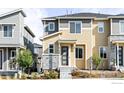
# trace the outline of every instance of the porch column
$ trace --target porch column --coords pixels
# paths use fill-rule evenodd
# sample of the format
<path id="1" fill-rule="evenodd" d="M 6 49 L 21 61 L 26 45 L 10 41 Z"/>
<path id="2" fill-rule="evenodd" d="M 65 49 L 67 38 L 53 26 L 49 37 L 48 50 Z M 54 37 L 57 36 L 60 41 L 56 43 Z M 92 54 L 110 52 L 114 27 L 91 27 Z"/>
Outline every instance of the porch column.
<path id="1" fill-rule="evenodd" d="M 61 64 L 61 46 L 59 42 L 59 50 L 58 48 L 59 52 L 59 63 L 58 65 L 60 68 Z"/>
<path id="2" fill-rule="evenodd" d="M 75 54 L 76 44 L 74 44 L 74 49 L 73 47 L 74 55 L 74 67 L 76 67 L 76 61 Z"/>
<path id="3" fill-rule="evenodd" d="M 117 70 L 119 67 L 119 44 L 117 42 L 116 46 L 117 48 L 116 52 L 117 52 L 116 56 L 117 54 L 117 60 L 116 58 L 117 63 L 116 61 Z"/>
<path id="4" fill-rule="evenodd" d="M 19 48 L 17 46 L 16 51 L 16 59 L 19 53 Z M 15 69 L 17 70 L 18 69 L 18 65 L 17 63 Z"/>
<path id="5" fill-rule="evenodd" d="M 9 70 L 9 64 L 8 53 L 8 48 L 6 48 L 6 70 Z"/>

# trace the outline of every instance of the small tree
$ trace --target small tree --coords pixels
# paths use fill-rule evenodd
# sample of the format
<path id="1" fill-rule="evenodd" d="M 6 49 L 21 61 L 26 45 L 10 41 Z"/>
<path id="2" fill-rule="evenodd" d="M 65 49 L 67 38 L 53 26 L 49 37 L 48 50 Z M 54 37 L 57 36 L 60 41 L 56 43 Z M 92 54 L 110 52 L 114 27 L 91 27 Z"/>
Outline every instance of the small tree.
<path id="1" fill-rule="evenodd" d="M 99 66 L 102 61 L 102 60 L 99 56 L 94 54 L 92 58 L 93 62 L 93 63 L 96 67 L 96 70 L 98 70 Z"/>
<path id="2" fill-rule="evenodd" d="M 29 72 L 29 67 L 31 67 L 33 63 L 33 61 L 32 54 L 30 50 L 20 50 L 19 52 L 18 59 L 17 57 L 18 61 L 19 67 L 22 67 L 22 71 L 24 72 L 24 70 L 28 68 L 28 74 Z"/>

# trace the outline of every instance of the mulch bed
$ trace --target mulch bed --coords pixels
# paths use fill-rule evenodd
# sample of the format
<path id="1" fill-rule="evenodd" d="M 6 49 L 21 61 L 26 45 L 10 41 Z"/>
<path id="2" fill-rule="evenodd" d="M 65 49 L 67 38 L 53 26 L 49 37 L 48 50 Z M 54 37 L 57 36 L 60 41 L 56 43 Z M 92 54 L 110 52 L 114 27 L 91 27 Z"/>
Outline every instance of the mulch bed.
<path id="1" fill-rule="evenodd" d="M 124 73 L 122 73 L 118 71 L 114 71 L 102 70 L 92 70 L 91 72 L 88 70 L 79 70 L 72 73 L 72 75 L 73 79 L 78 78 L 124 78 Z"/>

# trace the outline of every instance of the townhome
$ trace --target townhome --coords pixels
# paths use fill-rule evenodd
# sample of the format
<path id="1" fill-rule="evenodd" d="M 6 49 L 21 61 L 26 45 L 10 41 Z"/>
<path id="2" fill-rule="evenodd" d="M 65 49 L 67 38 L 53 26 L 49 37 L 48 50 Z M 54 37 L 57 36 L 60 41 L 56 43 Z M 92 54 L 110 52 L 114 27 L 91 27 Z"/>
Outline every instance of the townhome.
<path id="1" fill-rule="evenodd" d="M 33 39 L 35 36 L 28 26 L 24 25 L 24 17 L 26 17 L 26 14 L 22 11 L 24 10 L 18 9 L 13 11 L 0 15 L 0 70 L 4 71 L 15 70 L 16 70 L 15 68 L 11 68 L 9 65 L 10 60 L 14 57 L 16 57 L 20 49 L 25 49 L 27 48 L 31 50 L 33 54 Z"/>
<path id="2" fill-rule="evenodd" d="M 93 68 L 92 58 L 94 54 L 95 54 L 102 58 L 103 63 L 102 64 L 101 69 L 110 69 L 113 65 L 117 70 L 123 68 L 124 68 L 124 57 L 123 59 L 124 53 L 124 15 L 122 14 L 116 15 L 112 15 L 96 13 L 74 13 L 76 14 L 71 14 L 60 16 L 50 17 L 42 19 L 42 20 L 44 27 L 44 34 L 42 38 L 41 39 L 43 46 L 43 69 L 58 69 L 62 67 L 71 68 L 84 69 L 88 69 Z"/>

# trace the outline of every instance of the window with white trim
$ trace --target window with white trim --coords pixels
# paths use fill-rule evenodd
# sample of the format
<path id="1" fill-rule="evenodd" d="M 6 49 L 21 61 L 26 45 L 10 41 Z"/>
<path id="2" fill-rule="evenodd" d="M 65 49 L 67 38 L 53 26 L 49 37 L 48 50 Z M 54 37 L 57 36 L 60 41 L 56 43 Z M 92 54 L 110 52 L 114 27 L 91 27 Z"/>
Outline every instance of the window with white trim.
<path id="1" fill-rule="evenodd" d="M 16 55 L 16 50 L 11 50 L 11 57 L 15 57 Z"/>
<path id="2" fill-rule="evenodd" d="M 55 23 L 53 22 L 49 22 L 48 25 L 48 30 L 51 31 L 55 31 Z"/>
<path id="3" fill-rule="evenodd" d="M 98 22 L 98 32 L 100 33 L 104 33 L 104 22 Z"/>
<path id="4" fill-rule="evenodd" d="M 121 33 L 124 33 L 124 21 L 120 21 L 120 29 Z"/>
<path id="5" fill-rule="evenodd" d="M 49 54 L 55 53 L 54 52 L 54 45 L 53 44 L 49 44 Z"/>
<path id="6" fill-rule="evenodd" d="M 99 54 L 101 58 L 107 58 L 107 48 L 105 47 L 100 47 L 99 49 L 99 53 L 101 54 Z"/>
<path id="7" fill-rule="evenodd" d="M 81 22 L 79 21 L 70 21 L 70 33 L 81 33 Z"/>
<path id="8" fill-rule="evenodd" d="M 75 55 L 77 59 L 82 59 L 84 55 L 83 54 L 83 48 L 79 47 L 76 47 L 75 51 Z"/>
<path id="9" fill-rule="evenodd" d="M 12 32 L 13 26 L 11 25 L 3 25 L 4 37 L 12 37 Z"/>

